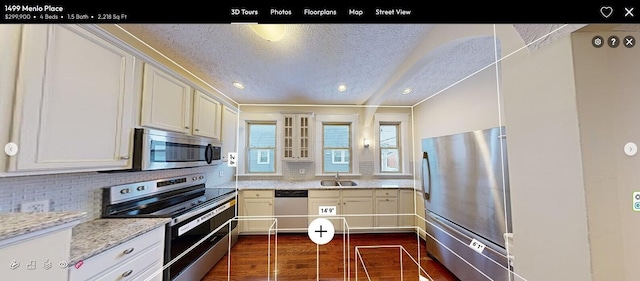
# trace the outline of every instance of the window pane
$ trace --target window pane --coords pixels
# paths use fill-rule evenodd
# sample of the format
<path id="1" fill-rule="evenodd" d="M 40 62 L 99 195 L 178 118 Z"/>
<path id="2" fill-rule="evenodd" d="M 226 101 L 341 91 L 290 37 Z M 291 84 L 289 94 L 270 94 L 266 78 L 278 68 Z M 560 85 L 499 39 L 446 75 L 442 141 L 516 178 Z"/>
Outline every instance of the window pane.
<path id="1" fill-rule="evenodd" d="M 380 147 L 397 147 L 398 142 L 397 137 L 397 125 L 380 125 Z"/>
<path id="2" fill-rule="evenodd" d="M 323 158 L 324 167 L 324 171 L 328 173 L 343 172 L 347 173 L 350 172 L 350 154 L 348 149 L 324 149 Z"/>
<path id="3" fill-rule="evenodd" d="M 248 142 L 248 159 L 247 172 L 252 173 L 275 173 L 275 157 L 276 133 L 276 124 L 248 124 L 248 131 L 249 135 Z"/>
<path id="4" fill-rule="evenodd" d="M 249 147 L 275 147 L 276 127 L 274 124 L 250 124 L 249 133 Z"/>
<path id="5" fill-rule="evenodd" d="M 348 125 L 324 125 L 324 130 L 323 134 L 324 142 L 324 147 L 327 148 L 333 147 L 334 148 L 349 148 L 350 126 Z"/>
<path id="6" fill-rule="evenodd" d="M 400 166 L 399 164 L 400 160 L 399 153 L 398 149 L 381 149 L 381 171 L 384 172 L 396 172 L 400 171 Z"/>
<path id="7" fill-rule="evenodd" d="M 248 172 L 257 173 L 274 173 L 275 171 L 274 160 L 273 162 L 274 149 L 249 149 L 249 159 Z"/>

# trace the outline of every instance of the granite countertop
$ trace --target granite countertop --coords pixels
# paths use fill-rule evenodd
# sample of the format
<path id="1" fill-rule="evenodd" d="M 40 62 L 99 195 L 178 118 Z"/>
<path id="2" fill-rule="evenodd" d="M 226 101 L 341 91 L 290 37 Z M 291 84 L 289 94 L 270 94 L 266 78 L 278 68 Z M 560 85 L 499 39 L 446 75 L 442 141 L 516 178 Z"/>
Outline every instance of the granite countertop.
<path id="1" fill-rule="evenodd" d="M 78 225 L 73 228 L 69 266 L 73 265 L 79 261 L 84 260 L 103 252 L 163 225 L 170 222 L 170 218 L 105 218 L 103 219 L 97 219 L 85 222 Z"/>
<path id="2" fill-rule="evenodd" d="M 69 223 L 80 223 L 80 221 L 86 217 L 86 212 L 44 212 L 42 213 L 0 213 L 0 220 L 3 222 L 0 225 L 0 240 L 10 239 L 21 235 L 40 231 L 44 231 L 49 228 L 63 225 Z"/>
<path id="3" fill-rule="evenodd" d="M 365 180 L 351 179 L 340 179 L 343 180 L 353 180 L 358 186 L 324 186 L 320 185 L 321 179 L 316 180 L 291 181 L 289 180 L 241 180 L 237 181 L 237 187 L 239 190 L 246 189 L 346 189 L 369 188 L 412 188 L 410 189 L 420 188 L 419 182 L 414 185 L 414 179 L 369 179 Z M 233 181 L 214 186 L 214 188 L 236 188 L 236 181 Z"/>

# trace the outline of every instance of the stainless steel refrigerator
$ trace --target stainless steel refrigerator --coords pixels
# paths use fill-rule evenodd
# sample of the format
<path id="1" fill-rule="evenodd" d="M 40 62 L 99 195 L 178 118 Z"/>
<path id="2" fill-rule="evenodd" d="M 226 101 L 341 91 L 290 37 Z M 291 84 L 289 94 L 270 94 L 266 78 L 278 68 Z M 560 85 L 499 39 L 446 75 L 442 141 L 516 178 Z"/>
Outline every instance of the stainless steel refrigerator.
<path id="1" fill-rule="evenodd" d="M 509 265 L 505 240 L 505 233 L 511 233 L 511 227 L 505 129 L 503 126 L 488 129 L 432 138 L 422 139 L 422 187 L 424 192 L 426 220 L 427 253 L 438 260 L 461 280 L 513 280 L 508 272 Z M 473 248 L 472 243 L 474 239 L 485 246 L 479 254 L 481 246 Z"/>

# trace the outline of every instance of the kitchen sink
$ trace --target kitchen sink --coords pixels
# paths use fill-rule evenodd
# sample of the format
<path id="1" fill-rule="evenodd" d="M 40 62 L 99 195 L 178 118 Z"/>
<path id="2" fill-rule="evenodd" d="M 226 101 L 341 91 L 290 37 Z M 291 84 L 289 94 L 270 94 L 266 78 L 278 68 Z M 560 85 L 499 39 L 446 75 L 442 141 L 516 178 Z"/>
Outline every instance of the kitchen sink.
<path id="1" fill-rule="evenodd" d="M 357 186 L 357 183 L 347 180 L 342 181 L 330 180 L 321 180 L 321 185 L 324 186 Z"/>

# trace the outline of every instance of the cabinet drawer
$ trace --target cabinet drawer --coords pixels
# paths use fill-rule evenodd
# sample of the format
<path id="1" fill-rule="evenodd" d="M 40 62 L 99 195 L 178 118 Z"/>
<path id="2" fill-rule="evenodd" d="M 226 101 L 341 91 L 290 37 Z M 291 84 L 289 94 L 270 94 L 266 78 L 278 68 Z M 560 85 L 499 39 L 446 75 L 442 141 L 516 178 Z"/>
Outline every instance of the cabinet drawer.
<path id="1" fill-rule="evenodd" d="M 397 197 L 398 195 L 398 190 L 394 189 L 379 189 L 375 190 L 375 196 L 378 197 Z"/>
<path id="2" fill-rule="evenodd" d="M 133 257 L 137 257 L 139 253 L 154 246 L 160 246 L 161 252 L 164 247 L 164 227 L 160 227 L 151 231 L 101 253 L 84 261 L 82 266 L 78 269 L 71 267 L 70 280 L 88 280 L 90 277 L 102 272 L 119 263 L 128 261 Z M 113 279 L 117 281 L 121 279 Z M 151 259 L 149 256 L 147 259 Z"/>
<path id="3" fill-rule="evenodd" d="M 244 197 L 247 198 L 273 198 L 274 196 L 274 191 L 272 190 L 245 190 L 244 193 Z"/>
<path id="4" fill-rule="evenodd" d="M 340 198 L 340 190 L 309 190 L 308 193 L 308 197 L 313 198 Z"/>
<path id="5" fill-rule="evenodd" d="M 149 249 L 136 255 L 134 258 L 122 264 L 115 267 L 114 269 L 99 275 L 95 280 L 100 281 L 113 281 L 136 280 L 142 280 L 142 274 L 150 276 L 155 272 L 148 273 L 148 270 L 152 267 L 160 265 L 157 270 L 162 270 L 163 249 L 162 245 L 156 244 Z M 157 275 L 162 276 L 161 271 Z"/>
<path id="6" fill-rule="evenodd" d="M 346 190 L 343 190 L 342 192 L 342 196 L 345 197 L 372 197 L 373 195 L 373 190 L 369 189 L 365 189 L 361 190 L 357 189 L 350 189 Z"/>

